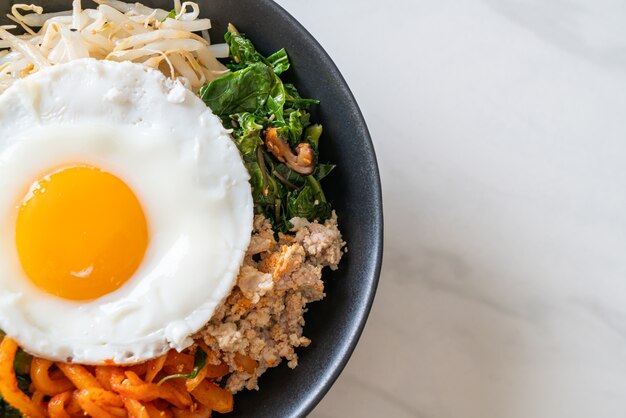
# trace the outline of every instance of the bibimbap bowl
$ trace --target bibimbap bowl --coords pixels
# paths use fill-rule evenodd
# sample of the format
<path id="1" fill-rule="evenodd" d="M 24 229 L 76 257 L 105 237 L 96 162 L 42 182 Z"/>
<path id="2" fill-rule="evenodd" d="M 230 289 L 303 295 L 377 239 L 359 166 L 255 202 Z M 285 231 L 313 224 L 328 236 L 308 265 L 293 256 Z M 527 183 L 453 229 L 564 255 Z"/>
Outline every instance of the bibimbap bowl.
<path id="1" fill-rule="evenodd" d="M 239 31 L 248 35 L 260 52 L 266 56 L 281 48 L 285 48 L 293 65 L 283 78 L 296 85 L 303 97 L 312 97 L 320 100 L 320 105 L 312 107 L 311 120 L 324 125 L 324 140 L 320 147 L 320 161 L 330 161 L 336 165 L 331 179 L 324 184 L 326 195 L 337 213 L 339 225 L 348 249 L 336 271 L 324 271 L 325 299 L 308 305 L 304 335 L 312 340 L 311 346 L 297 350 L 299 358 L 298 367 L 292 370 L 284 364 L 270 370 L 259 379 L 259 391 L 241 391 L 236 395 L 234 412 L 227 415 L 234 417 L 288 417 L 303 416 L 310 412 L 330 388 L 347 363 L 363 329 L 374 298 L 382 263 L 383 227 L 381 188 L 375 154 L 366 124 L 356 102 L 340 72 L 320 45 L 293 17 L 271 0 L 198 0 L 202 16 L 212 19 L 211 38 L 216 42 L 223 36 L 229 23 L 233 23 Z M 47 0 L 42 4 L 48 12 L 68 9 L 70 2 L 61 0 Z M 145 5 L 167 9 L 171 7 L 170 1 L 144 1 Z M 8 13 L 13 2 L 4 1 L 2 5 L 2 15 Z M 83 7 L 94 7 L 92 3 L 84 2 Z"/>

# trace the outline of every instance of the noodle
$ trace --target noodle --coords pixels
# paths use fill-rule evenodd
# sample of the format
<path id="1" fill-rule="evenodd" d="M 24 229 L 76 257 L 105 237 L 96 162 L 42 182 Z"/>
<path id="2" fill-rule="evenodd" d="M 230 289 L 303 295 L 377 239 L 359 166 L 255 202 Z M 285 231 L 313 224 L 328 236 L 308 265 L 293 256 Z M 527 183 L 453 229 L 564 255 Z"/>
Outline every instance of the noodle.
<path id="1" fill-rule="evenodd" d="M 44 411 L 24 393 L 18 388 L 17 379 L 15 374 L 14 365 L 15 356 L 18 348 L 17 343 L 9 337 L 5 337 L 0 345 L 0 393 L 5 401 L 15 408 L 19 410 L 25 415 L 31 418 L 43 418 L 46 416 Z"/>
<path id="2" fill-rule="evenodd" d="M 230 412 L 233 407 L 233 394 L 218 386 L 215 381 L 228 373 L 229 369 L 225 364 L 205 364 L 195 377 L 171 379 L 160 384 L 153 383 L 171 374 L 165 370 L 180 372 L 193 368 L 193 352 L 202 348 L 196 344 L 182 354 L 173 350 L 162 356 L 142 364 L 131 366 L 87 366 L 55 362 L 35 357 L 31 364 L 31 375 L 34 391 L 30 397 L 18 388 L 13 365 L 17 344 L 6 336 L 0 346 L 0 393 L 5 401 L 28 417 L 37 418 L 71 418 L 85 414 L 97 418 L 165 418 L 182 416 L 198 418 L 210 416 L 211 411 Z M 214 352 L 210 357 L 217 358 Z"/>
<path id="3" fill-rule="evenodd" d="M 71 381 L 64 377 L 60 379 L 52 379 L 50 375 L 49 371 L 53 364 L 50 360 L 36 358 L 32 361 L 30 374 L 32 382 L 36 389 L 46 395 L 50 396 L 54 396 L 68 391 L 74 387 Z"/>
<path id="4" fill-rule="evenodd" d="M 72 391 L 67 391 L 52 397 L 48 404 L 48 413 L 51 418 L 71 418 L 70 414 L 66 410 L 66 405 L 72 398 Z"/>

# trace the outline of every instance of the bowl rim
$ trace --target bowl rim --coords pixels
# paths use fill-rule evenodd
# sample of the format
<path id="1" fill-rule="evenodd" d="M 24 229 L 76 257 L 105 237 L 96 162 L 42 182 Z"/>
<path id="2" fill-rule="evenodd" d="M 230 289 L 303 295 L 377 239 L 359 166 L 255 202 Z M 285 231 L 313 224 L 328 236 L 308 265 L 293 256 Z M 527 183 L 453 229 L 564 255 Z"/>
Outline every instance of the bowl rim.
<path id="1" fill-rule="evenodd" d="M 338 86 L 348 97 L 363 146 L 371 161 L 371 174 L 373 178 L 373 206 L 374 218 L 372 223 L 375 227 L 372 231 L 374 245 L 371 251 L 374 266 L 369 276 L 362 279 L 368 283 L 365 297 L 358 305 L 350 325 L 345 333 L 345 338 L 339 343 L 338 352 L 322 371 L 318 379 L 319 384 L 310 389 L 294 411 L 294 416 L 306 416 L 312 411 L 328 392 L 346 366 L 363 332 L 374 301 L 379 281 L 382 264 L 384 230 L 382 189 L 378 165 L 373 143 L 365 120 L 358 104 L 345 79 L 330 56 L 312 34 L 294 17 L 285 9 L 273 0 L 259 0 L 266 5 L 271 13 L 275 13 L 288 22 L 296 31 L 308 40 L 316 56 L 322 57 L 322 66 L 329 69 L 333 74 L 334 79 L 340 82 Z"/>

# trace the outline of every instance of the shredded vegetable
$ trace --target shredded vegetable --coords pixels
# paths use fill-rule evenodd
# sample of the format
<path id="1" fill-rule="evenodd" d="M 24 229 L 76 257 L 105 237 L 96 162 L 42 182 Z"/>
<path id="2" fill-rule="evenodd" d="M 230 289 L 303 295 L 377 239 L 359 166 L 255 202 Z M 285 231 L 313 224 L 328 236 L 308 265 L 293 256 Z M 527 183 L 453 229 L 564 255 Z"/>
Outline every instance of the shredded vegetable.
<path id="1" fill-rule="evenodd" d="M 9 48 L 0 55 L 0 93 L 16 80 L 27 76 L 44 67 L 82 58 L 92 58 L 135 62 L 160 70 L 168 77 L 181 79 L 194 91 L 228 71 L 217 59 L 228 57 L 228 46 L 224 44 L 211 45 L 207 35 L 199 36 L 193 32 L 206 33 L 212 27 L 209 19 L 199 18 L 199 8 L 196 3 L 175 1 L 173 10 L 154 9 L 138 3 L 129 4 L 116 0 L 96 0 L 99 6 L 95 9 L 83 9 L 80 0 L 73 0 L 71 10 L 44 14 L 43 7 L 27 4 L 16 4 L 12 6 L 11 13 L 6 16 L 17 25 L 0 27 L 0 48 Z M 8 31 L 19 27 L 26 33 L 15 35 Z"/>

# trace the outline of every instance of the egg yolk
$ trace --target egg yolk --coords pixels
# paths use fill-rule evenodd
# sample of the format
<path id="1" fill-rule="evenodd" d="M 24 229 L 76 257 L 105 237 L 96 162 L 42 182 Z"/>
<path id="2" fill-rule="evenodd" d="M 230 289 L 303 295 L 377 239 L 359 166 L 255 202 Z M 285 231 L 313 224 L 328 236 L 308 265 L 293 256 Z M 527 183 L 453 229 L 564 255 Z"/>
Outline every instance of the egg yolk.
<path id="1" fill-rule="evenodd" d="M 98 298 L 119 288 L 133 275 L 141 263 L 148 244 L 148 227 L 142 207 L 132 190 L 118 177 L 94 167 L 86 166 L 71 166 L 56 171 L 34 182 L 19 207 L 16 228 L 17 251 L 23 270 L 31 281 L 42 290 L 65 299 L 76 300 L 86 300 Z"/>

